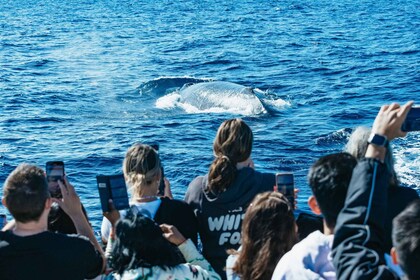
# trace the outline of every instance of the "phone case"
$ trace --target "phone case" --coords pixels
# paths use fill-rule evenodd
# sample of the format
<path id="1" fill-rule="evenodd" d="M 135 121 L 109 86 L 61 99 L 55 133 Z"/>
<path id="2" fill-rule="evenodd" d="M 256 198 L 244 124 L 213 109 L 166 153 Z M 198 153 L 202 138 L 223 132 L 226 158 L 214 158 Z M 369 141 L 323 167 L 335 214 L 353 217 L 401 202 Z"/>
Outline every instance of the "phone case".
<path id="1" fill-rule="evenodd" d="M 112 199 L 114 205 L 117 210 L 125 209 L 129 208 L 129 200 L 126 186 L 124 177 L 121 173 L 120 175 L 115 175 L 109 176 L 103 175 L 99 175 L 96 177 L 101 204 L 102 210 L 104 212 L 108 212 L 110 211 L 108 203 L 109 199 Z"/>

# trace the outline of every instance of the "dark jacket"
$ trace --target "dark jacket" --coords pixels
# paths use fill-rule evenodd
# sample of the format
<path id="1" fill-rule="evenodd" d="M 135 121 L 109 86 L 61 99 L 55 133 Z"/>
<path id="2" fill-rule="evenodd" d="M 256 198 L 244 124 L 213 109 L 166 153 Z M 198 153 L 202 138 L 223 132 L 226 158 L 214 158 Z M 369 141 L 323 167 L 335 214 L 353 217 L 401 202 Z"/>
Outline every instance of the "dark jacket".
<path id="1" fill-rule="evenodd" d="M 200 237 L 203 245 L 203 255 L 207 259 L 222 278 L 226 279 L 226 274 L 223 270 L 226 262 L 227 255 L 226 251 L 229 249 L 238 249 L 240 245 L 241 235 L 241 227 L 244 214 L 248 206 L 255 196 L 259 193 L 267 191 L 272 191 L 275 184 L 275 174 L 260 173 L 251 168 L 247 167 L 237 171 L 236 177 L 234 183 L 230 186 L 224 192 L 217 195 L 207 191 L 208 180 L 208 176 L 200 176 L 194 179 L 190 184 L 187 190 L 185 198 L 186 202 L 191 205 L 198 220 Z"/>
<path id="2" fill-rule="evenodd" d="M 345 205 L 338 217 L 335 232 L 333 247 L 333 260 L 337 273 L 337 279 L 399 279 L 385 264 L 384 257 L 384 243 L 385 237 L 384 228 L 386 216 L 386 212 L 388 199 L 388 191 L 389 173 L 385 165 L 373 159 L 365 159 L 360 161 L 354 170 L 347 195 Z"/>
<path id="3" fill-rule="evenodd" d="M 195 245 L 197 245 L 197 237 L 198 229 L 197 220 L 191 208 L 188 204 L 183 201 L 174 199 L 170 199 L 166 197 L 161 197 L 161 204 L 156 213 L 154 219 L 159 225 L 164 223 L 169 224 L 176 226 L 178 230 L 182 233 L 185 238 L 192 240 Z"/>

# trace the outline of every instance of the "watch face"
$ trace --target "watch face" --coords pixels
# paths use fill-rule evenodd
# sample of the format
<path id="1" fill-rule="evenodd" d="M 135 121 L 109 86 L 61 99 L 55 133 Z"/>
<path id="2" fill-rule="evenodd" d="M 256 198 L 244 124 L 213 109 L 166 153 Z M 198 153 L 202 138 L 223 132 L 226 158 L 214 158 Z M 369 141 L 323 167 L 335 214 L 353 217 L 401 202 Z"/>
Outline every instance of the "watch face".
<path id="1" fill-rule="evenodd" d="M 368 141 L 370 143 L 379 146 L 385 146 L 387 143 L 387 138 L 384 136 L 377 134 L 371 134 Z"/>

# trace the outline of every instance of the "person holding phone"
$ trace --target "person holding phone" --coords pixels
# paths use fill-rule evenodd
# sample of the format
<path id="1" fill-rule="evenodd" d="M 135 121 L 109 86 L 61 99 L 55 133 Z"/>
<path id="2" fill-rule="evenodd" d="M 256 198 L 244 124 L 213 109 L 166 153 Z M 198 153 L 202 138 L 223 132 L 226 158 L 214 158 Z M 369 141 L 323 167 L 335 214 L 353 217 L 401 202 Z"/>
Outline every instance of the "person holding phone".
<path id="1" fill-rule="evenodd" d="M 248 206 L 257 194 L 267 191 L 272 191 L 276 183 L 274 174 L 262 173 L 255 170 L 251 154 L 253 142 L 253 134 L 249 126 L 241 119 L 230 119 L 222 123 L 218 130 L 213 144 L 214 158 L 207 175 L 195 178 L 189 185 L 185 197 L 185 201 L 192 206 L 198 219 L 200 238 L 203 245 L 203 254 L 222 278 L 226 280 L 226 274 L 224 270 L 228 249 L 238 249 L 240 245 L 242 219 Z"/>
<path id="2" fill-rule="evenodd" d="M 375 119 L 372 126 L 372 137 L 365 152 L 365 158 L 359 161 L 354 171 L 344 207 L 337 219 L 336 234 L 333 249 L 333 259 L 337 272 L 337 279 L 420 279 L 420 200 L 415 200 L 393 220 L 393 247 L 391 251 L 393 265 L 400 264 L 403 274 L 400 278 L 386 262 L 384 256 L 385 250 L 383 241 L 384 241 L 386 214 L 384 210 L 388 208 L 388 191 L 391 173 L 384 162 L 389 152 L 387 143 L 398 137 L 405 137 L 407 133 L 401 130 L 402 125 L 414 102 L 410 101 L 403 105 L 394 103 L 382 106 Z"/>
<path id="3" fill-rule="evenodd" d="M 191 239 L 197 245 L 197 221 L 191 208 L 184 201 L 158 196 L 158 190 L 161 179 L 161 165 L 158 152 L 150 146 L 138 143 L 130 147 L 126 153 L 123 164 L 123 171 L 125 179 L 131 193 L 130 207 L 135 207 L 140 211 L 144 213 L 148 213 L 148 216 L 159 224 L 170 224 L 176 226 L 181 233 L 187 238 Z M 109 220 L 105 218 L 102 220 L 101 233 L 104 243 L 107 243 L 110 234 L 111 224 Z M 123 209 L 120 213 L 123 219 L 127 212 Z M 169 188 L 169 182 L 167 181 L 166 187 Z"/>
<path id="4" fill-rule="evenodd" d="M 385 156 L 384 163 L 390 172 L 388 195 L 388 206 L 384 211 L 386 212 L 385 233 L 385 241 L 384 239 L 385 252 L 389 252 L 392 247 L 392 220 L 400 213 L 413 201 L 419 198 L 418 192 L 410 187 L 401 186 L 398 179 L 398 175 L 394 167 L 394 162 L 393 151 L 390 143 L 385 144 L 388 151 Z M 358 160 L 362 160 L 364 157 L 369 144 L 369 139 L 372 132 L 371 128 L 362 126 L 356 128 L 352 133 L 344 149 L 344 151 L 349 153 L 356 157 Z"/>
<path id="5" fill-rule="evenodd" d="M 59 180 L 58 182 L 63 198 L 51 198 L 46 178 L 43 170 L 36 166 L 21 163 L 8 177 L 4 186 L 4 195 L 2 202 L 11 214 L 15 220 L 15 225 L 12 229 L 0 232 L 0 279 L 6 280 L 11 279 L 15 280 L 26 279 L 70 279 L 75 280 L 79 279 L 94 278 L 104 270 L 106 262 L 102 249 L 98 243 L 90 226 L 81 209 L 80 199 L 74 188 L 64 177 L 64 181 Z M 70 216 L 77 229 L 78 236 L 53 233 L 47 230 L 48 216 L 52 202 L 58 203 L 63 210 Z"/>
<path id="6" fill-rule="evenodd" d="M 53 232 L 57 232 L 67 234 L 74 234 L 78 232 L 72 220 L 61 207 L 57 203 L 53 203 L 50 210 L 48 218 L 48 230 Z M 65 175 L 64 162 L 62 161 L 48 161 L 46 164 L 46 173 L 47 177 L 48 187 L 52 198 L 56 198 L 58 199 L 62 198 L 62 193 L 58 181 L 64 182 Z M 89 220 L 85 209 L 82 203 L 82 210 L 87 220 Z"/>
<path id="7" fill-rule="evenodd" d="M 155 221 L 146 216 L 143 211 L 139 211 L 136 206 L 132 206 L 123 219 L 119 219 L 119 212 L 115 209 L 103 214 L 112 224 L 110 239 L 111 246 L 106 249 L 110 267 L 114 272 L 105 279 L 162 279 L 160 280 L 181 279 L 202 280 L 211 279 L 218 280 L 220 278 L 205 258 L 200 254 L 191 240 L 184 237 L 175 226 L 164 224 L 158 225 Z"/>
<path id="8" fill-rule="evenodd" d="M 353 170 L 357 163 L 356 159 L 348 153 L 337 153 L 324 156 L 318 159 L 312 166 L 308 174 L 308 179 L 312 194 L 308 200 L 308 205 L 315 214 L 319 215 L 323 214 L 323 232 L 317 230 L 311 233 L 305 238 L 298 243 L 287 253 L 280 259 L 273 273 L 272 280 L 285 279 L 328 279 L 332 280 L 336 279 L 335 269 L 332 261 L 331 254 L 334 238 L 334 233 L 337 217 L 344 206 L 347 191 L 351 178 Z"/>

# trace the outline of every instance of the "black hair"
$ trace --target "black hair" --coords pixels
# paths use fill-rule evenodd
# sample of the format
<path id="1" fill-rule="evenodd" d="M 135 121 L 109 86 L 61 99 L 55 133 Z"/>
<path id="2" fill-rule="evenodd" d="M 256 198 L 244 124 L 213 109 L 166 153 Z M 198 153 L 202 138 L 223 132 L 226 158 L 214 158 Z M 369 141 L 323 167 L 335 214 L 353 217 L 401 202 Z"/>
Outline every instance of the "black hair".
<path id="1" fill-rule="evenodd" d="M 50 194 L 48 190 L 48 186 L 44 172 L 42 169 L 36 166 L 27 164 L 21 164 L 10 174 L 6 180 L 4 188 L 4 196 L 6 203 L 8 209 L 16 221 L 23 223 L 39 220 L 45 208 L 46 199 L 50 198 Z"/>
<path id="2" fill-rule="evenodd" d="M 116 226 L 116 239 L 113 245 L 109 263 L 112 268 L 118 272 L 121 276 L 126 270 L 135 269 L 139 267 L 149 267 L 158 266 L 164 269 L 168 267 L 173 267 L 186 262 L 178 248 L 163 237 L 163 233 L 159 226 L 151 219 L 139 213 L 135 214 L 129 211 L 126 217 L 118 222 Z"/>
<path id="3" fill-rule="evenodd" d="M 351 155 L 347 153 L 337 153 L 321 157 L 314 163 L 309 172 L 308 176 L 309 184 L 316 199 L 318 205 L 323 215 L 328 227 L 334 228 L 339 213 L 344 206 L 345 201 L 348 188 L 352 175 L 353 170 L 357 163 L 357 160 Z"/>
<path id="4" fill-rule="evenodd" d="M 393 220 L 393 241 L 398 257 L 398 261 L 401 267 L 409 279 L 420 279 L 420 269 L 419 265 L 420 255 L 420 199 L 416 199 L 402 212 Z"/>

